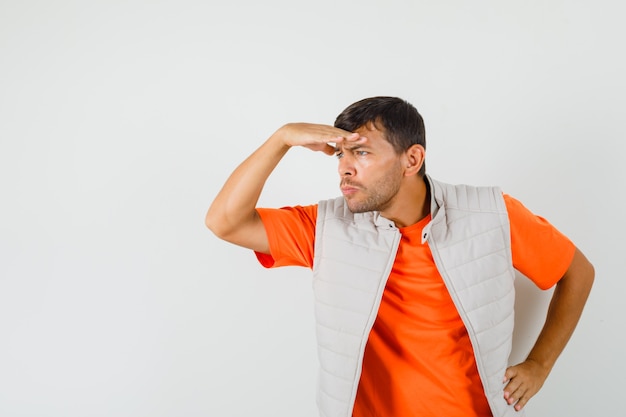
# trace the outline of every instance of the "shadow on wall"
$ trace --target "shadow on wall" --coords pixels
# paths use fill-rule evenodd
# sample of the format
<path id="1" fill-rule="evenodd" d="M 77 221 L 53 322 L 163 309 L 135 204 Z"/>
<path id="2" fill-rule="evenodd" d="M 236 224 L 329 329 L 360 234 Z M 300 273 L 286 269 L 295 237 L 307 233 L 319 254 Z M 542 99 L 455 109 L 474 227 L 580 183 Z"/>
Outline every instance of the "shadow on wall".
<path id="1" fill-rule="evenodd" d="M 515 313 L 515 326 L 513 334 L 513 346 L 509 361 L 510 366 L 525 360 L 537 337 L 544 323 L 549 303 L 553 292 L 553 288 L 548 290 L 541 290 L 529 279 L 520 273 L 516 271 L 515 290 L 516 288 Z"/>

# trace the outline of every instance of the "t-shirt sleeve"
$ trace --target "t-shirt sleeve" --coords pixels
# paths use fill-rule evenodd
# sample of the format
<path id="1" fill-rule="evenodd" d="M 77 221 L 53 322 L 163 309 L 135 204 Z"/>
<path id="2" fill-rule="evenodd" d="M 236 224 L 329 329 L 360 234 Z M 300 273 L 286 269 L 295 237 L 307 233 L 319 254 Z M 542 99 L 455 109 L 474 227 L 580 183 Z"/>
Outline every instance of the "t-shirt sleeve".
<path id="1" fill-rule="evenodd" d="M 514 267 L 534 282 L 540 289 L 548 289 L 557 283 L 567 270 L 574 256 L 575 247 L 572 242 L 545 219 L 532 213 L 519 201 L 508 195 L 504 194 L 504 198 L 510 221 L 512 258 Z"/>
<path id="2" fill-rule="evenodd" d="M 260 216 L 266 231 L 270 249 L 270 254 L 255 252 L 258 260 L 266 268 L 285 266 L 302 266 L 312 268 L 313 263 L 317 209 L 317 204 L 308 206 L 302 206 L 286 207 L 278 209 L 260 208 L 256 209 Z"/>

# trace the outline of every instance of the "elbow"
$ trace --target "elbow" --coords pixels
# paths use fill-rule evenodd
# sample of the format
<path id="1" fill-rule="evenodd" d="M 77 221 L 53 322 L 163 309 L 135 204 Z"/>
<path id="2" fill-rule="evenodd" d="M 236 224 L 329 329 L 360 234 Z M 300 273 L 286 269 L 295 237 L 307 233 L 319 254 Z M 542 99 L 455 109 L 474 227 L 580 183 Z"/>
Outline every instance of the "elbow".
<path id="1" fill-rule="evenodd" d="M 595 280 L 595 269 L 593 265 L 589 261 L 588 266 L 589 286 L 590 290 Z"/>
<path id="2" fill-rule="evenodd" d="M 595 279 L 595 269 L 593 265 L 587 258 L 582 255 L 584 260 L 583 265 L 584 271 L 588 285 L 589 289 L 591 289 L 591 285 L 592 286 Z"/>
<path id="3" fill-rule="evenodd" d="M 217 237 L 222 240 L 231 242 L 233 237 L 236 234 L 239 222 L 234 221 L 230 216 L 227 216 L 223 211 L 209 209 L 205 217 L 205 226 Z"/>
<path id="4" fill-rule="evenodd" d="M 228 209 L 210 207 L 205 217 L 205 225 L 215 236 L 222 240 L 241 245 L 240 242 L 249 240 L 249 233 L 255 233 L 255 227 L 257 223 L 257 212 L 253 209 L 250 215 L 240 215 L 237 210 L 226 210 Z"/>
<path id="5" fill-rule="evenodd" d="M 215 233 L 215 228 L 213 219 L 207 214 L 205 217 L 205 225 L 208 229 L 214 233 Z"/>
<path id="6" fill-rule="evenodd" d="M 224 239 L 226 232 L 223 227 L 219 227 L 225 223 L 219 220 L 218 216 L 209 209 L 205 217 L 205 226 L 216 236 L 221 239 Z"/>

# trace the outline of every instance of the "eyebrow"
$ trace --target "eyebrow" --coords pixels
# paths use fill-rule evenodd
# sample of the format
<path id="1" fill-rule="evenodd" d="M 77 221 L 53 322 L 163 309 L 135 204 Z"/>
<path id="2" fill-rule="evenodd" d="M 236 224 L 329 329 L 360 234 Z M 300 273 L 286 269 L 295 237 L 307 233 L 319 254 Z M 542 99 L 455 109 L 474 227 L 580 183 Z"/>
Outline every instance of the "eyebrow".
<path id="1" fill-rule="evenodd" d="M 368 148 L 367 145 L 363 144 L 356 144 L 354 145 L 349 145 L 342 148 L 341 149 L 337 148 L 337 151 L 345 150 L 350 151 L 356 150 L 362 148 Z"/>

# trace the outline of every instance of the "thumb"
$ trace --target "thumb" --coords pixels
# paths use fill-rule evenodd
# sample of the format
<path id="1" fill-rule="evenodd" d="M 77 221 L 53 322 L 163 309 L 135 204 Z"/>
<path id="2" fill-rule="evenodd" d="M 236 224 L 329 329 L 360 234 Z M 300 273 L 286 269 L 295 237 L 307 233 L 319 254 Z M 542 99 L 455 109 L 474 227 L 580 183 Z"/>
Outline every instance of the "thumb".
<path id="1" fill-rule="evenodd" d="M 337 152 L 337 148 L 328 144 L 324 144 L 326 145 L 320 150 L 323 152 L 328 155 L 332 156 L 333 155 Z"/>

